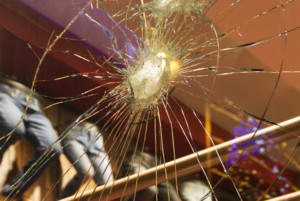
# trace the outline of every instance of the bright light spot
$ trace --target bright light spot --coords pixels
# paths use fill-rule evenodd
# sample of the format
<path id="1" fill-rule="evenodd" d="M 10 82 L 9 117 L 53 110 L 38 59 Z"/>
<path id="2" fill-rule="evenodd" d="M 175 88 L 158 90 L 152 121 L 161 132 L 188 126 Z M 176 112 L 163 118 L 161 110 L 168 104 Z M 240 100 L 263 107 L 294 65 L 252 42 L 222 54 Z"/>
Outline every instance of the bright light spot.
<path id="1" fill-rule="evenodd" d="M 282 147 L 286 147 L 287 146 L 287 142 L 283 142 L 281 143 Z"/>
<path id="2" fill-rule="evenodd" d="M 258 174 L 257 173 L 257 170 L 252 170 L 251 174 L 252 173 L 254 175 Z"/>
<path id="3" fill-rule="evenodd" d="M 279 166 L 274 165 L 272 169 L 272 173 L 277 174 L 280 172 L 280 171 L 278 167 Z"/>
<path id="4" fill-rule="evenodd" d="M 173 78 L 178 75 L 178 73 L 180 69 L 180 67 L 179 62 L 174 60 L 175 61 L 171 61 L 170 65 L 170 69 L 171 75 Z"/>
<path id="5" fill-rule="evenodd" d="M 265 151 L 265 148 L 261 147 L 260 149 L 259 147 L 259 152 L 262 153 L 266 152 Z"/>
<path id="6" fill-rule="evenodd" d="M 158 59 L 159 58 L 165 59 L 166 58 L 166 54 L 163 52 L 159 52 L 157 55 Z"/>
<path id="7" fill-rule="evenodd" d="M 264 140 L 265 139 L 256 139 L 255 142 L 255 144 L 259 145 L 263 145 L 265 143 Z"/>
<path id="8" fill-rule="evenodd" d="M 285 192 L 285 189 L 284 188 L 280 188 L 280 192 L 283 193 Z"/>

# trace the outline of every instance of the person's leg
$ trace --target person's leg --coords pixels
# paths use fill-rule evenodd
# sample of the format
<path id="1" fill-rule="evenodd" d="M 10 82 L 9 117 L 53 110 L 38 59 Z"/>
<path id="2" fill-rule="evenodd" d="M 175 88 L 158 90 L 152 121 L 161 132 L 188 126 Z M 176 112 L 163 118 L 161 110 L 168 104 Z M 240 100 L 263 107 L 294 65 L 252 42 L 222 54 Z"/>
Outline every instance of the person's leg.
<path id="1" fill-rule="evenodd" d="M 61 198 L 67 197 L 72 195 L 79 189 L 83 182 L 86 177 L 89 177 L 88 173 L 89 174 L 93 175 L 94 174 L 94 170 L 90 161 L 85 151 L 85 147 L 81 144 L 75 140 L 65 142 L 64 147 L 64 153 L 70 162 L 75 168 L 77 172 L 75 176 L 70 180 L 62 191 L 60 197 Z"/>
<path id="2" fill-rule="evenodd" d="M 103 138 L 102 136 L 96 136 L 95 134 L 95 138 L 91 141 L 91 143 L 88 148 L 88 155 L 93 165 L 95 172 L 93 176 L 94 180 L 97 184 L 97 185 L 101 185 L 107 183 L 113 182 L 113 172 L 110 163 L 109 158 L 104 147 Z"/>
<path id="3" fill-rule="evenodd" d="M 26 138 L 34 147 L 38 152 L 44 152 L 46 151 L 58 154 L 61 152 L 61 146 L 59 142 L 57 142 L 58 137 L 57 134 L 48 118 L 41 112 L 33 112 L 32 114 L 28 115 L 25 122 L 26 130 Z"/>
<path id="4" fill-rule="evenodd" d="M 56 143 L 57 135 L 47 117 L 43 113 L 39 112 L 35 112 L 35 113 L 27 115 L 25 120 L 26 134 L 26 139 L 32 144 L 36 151 L 32 158 L 23 166 L 19 174 L 13 179 L 13 183 L 10 185 L 6 185 L 6 188 L 2 190 L 4 195 L 8 195 L 12 193 L 12 191 L 14 195 L 19 195 L 23 193 L 38 177 L 53 159 L 57 158 L 60 152 L 60 145 Z"/>
<path id="5" fill-rule="evenodd" d="M 2 159 L 3 155 L 9 146 L 19 139 L 21 137 L 25 135 L 25 127 L 23 121 L 21 121 L 23 113 L 23 112 L 20 107 L 18 107 L 17 103 L 9 96 L 5 94 L 1 93 L 0 94 L 0 162 Z"/>

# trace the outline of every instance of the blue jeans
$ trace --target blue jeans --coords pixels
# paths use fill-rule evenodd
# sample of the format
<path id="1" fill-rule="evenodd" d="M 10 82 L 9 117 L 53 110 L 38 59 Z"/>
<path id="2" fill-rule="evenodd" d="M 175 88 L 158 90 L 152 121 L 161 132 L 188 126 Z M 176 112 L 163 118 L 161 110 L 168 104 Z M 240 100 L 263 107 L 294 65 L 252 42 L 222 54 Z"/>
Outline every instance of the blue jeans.
<path id="1" fill-rule="evenodd" d="M 35 153 L 31 159 L 23 166 L 21 171 L 13 180 L 14 186 L 6 185 L 6 188 L 1 192 L 6 195 L 13 193 L 15 195 L 21 194 L 23 192 L 34 182 L 37 177 L 52 159 L 58 155 L 61 149 L 59 144 L 55 143 L 57 139 L 57 135 L 48 119 L 41 111 L 39 101 L 33 97 L 29 105 L 26 113 L 24 116 L 24 112 L 26 105 L 27 94 L 12 87 L 6 84 L 1 83 L 0 88 L 0 160 L 2 160 L 3 155 L 7 148 L 18 140 L 24 138 L 29 141 L 35 149 Z"/>
<path id="2" fill-rule="evenodd" d="M 74 166 L 77 172 L 77 173 L 69 182 L 63 190 L 61 194 L 61 198 L 67 197 L 72 195 L 78 190 L 85 179 L 93 178 L 97 185 L 101 185 L 113 181 L 113 176 L 112 171 L 107 154 L 104 148 L 103 138 L 101 134 L 95 126 L 95 125 L 88 123 L 84 123 L 75 127 L 62 142 L 64 153 L 68 159 Z"/>

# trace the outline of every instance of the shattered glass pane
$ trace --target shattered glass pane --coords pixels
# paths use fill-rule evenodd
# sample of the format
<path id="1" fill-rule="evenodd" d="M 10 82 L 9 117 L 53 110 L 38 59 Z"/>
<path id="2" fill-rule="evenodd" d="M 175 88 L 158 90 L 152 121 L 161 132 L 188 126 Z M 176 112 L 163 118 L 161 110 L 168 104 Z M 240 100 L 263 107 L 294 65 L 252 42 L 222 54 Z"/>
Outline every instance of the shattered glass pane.
<path id="1" fill-rule="evenodd" d="M 1 42 L 0 59 L 1 79 L 12 78 L 27 85 L 31 91 L 27 99 L 27 108 L 35 90 L 46 100 L 42 109 L 50 118 L 59 136 L 57 140 L 25 174 L 24 178 L 16 182 L 15 190 L 22 181 L 35 176 L 35 169 L 40 169 L 52 156 L 50 150 L 58 144 L 64 149 L 75 140 L 80 141 L 81 132 L 97 133 L 83 150 L 87 151 L 71 163 L 66 163 L 65 154 L 61 154 L 58 166 L 63 170 L 54 177 L 46 193 L 39 193 L 39 200 L 53 200 L 53 194 L 63 200 L 145 200 L 145 196 L 151 200 L 269 200 L 299 191 L 299 121 L 300 107 L 298 55 L 299 49 L 299 1 L 293 0 L 248 1 L 244 0 L 185 0 L 137 0 L 121 1 L 117 0 L 91 1 L 85 0 L 51 1 L 45 0 L 42 5 L 39 1 L 16 0 L 11 3 L 4 1 L 0 4 L 6 12 L 10 11 L 27 23 L 20 31 L 8 21 L 3 20 L 0 34 Z M 91 165 L 75 193 L 67 196 L 61 196 L 61 191 L 76 172 L 74 168 L 87 154 L 103 157 L 97 167 Z M 103 138 L 104 142 L 95 154 L 87 150 Z M 99 131 L 92 126 L 80 127 L 85 121 L 99 126 Z M 95 177 L 100 171 L 105 182 L 97 183 Z M 5 140 L 14 134 L 13 130 L 0 137 Z M 80 133 L 65 143 L 75 129 Z M 11 164 L 6 156 L 0 165 Z M 7 200 L 15 199 L 15 192 L 7 196 Z M 27 116 L 26 108 L 20 122 Z M 21 70 L 20 63 L 29 70 Z M 18 58 L 19 62 L 10 58 Z"/>

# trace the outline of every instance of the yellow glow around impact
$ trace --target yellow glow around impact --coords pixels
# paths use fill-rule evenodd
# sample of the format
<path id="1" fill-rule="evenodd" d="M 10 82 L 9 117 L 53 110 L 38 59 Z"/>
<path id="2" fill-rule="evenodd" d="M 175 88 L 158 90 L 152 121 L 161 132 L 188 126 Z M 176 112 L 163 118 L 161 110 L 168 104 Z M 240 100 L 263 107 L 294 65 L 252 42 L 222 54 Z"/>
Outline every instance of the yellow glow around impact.
<path id="1" fill-rule="evenodd" d="M 175 77 L 178 73 L 180 69 L 180 66 L 178 61 L 174 60 L 173 59 L 170 63 L 170 67 L 171 77 Z M 168 57 L 166 53 L 162 52 L 159 52 L 157 55 L 158 58 L 162 59 L 163 65 L 165 62 L 164 58 L 165 60 Z"/>
<path id="2" fill-rule="evenodd" d="M 171 61 L 170 66 L 170 68 L 171 76 L 174 77 L 177 75 L 180 69 L 180 66 L 178 61 L 174 60 L 175 61 Z"/>

